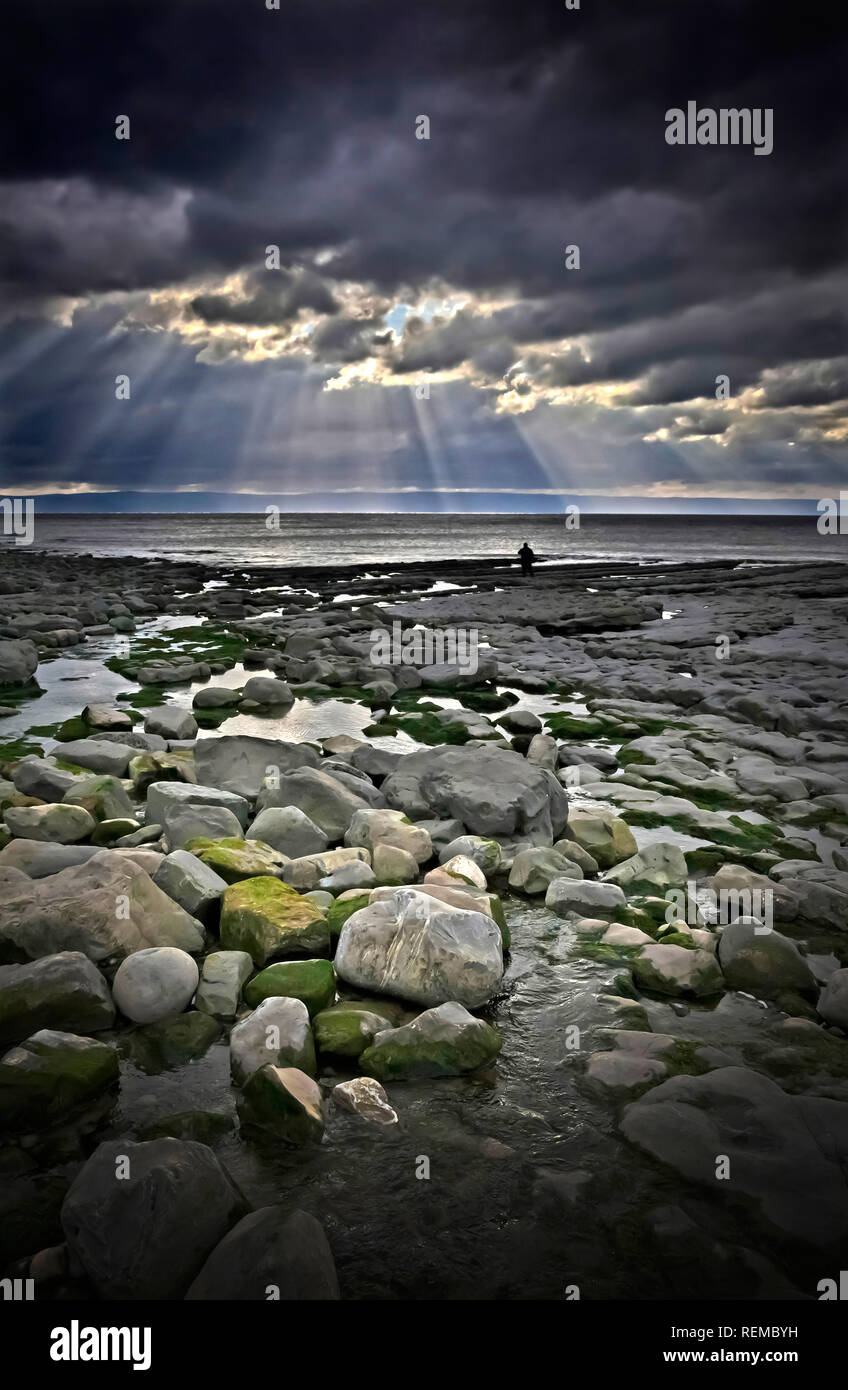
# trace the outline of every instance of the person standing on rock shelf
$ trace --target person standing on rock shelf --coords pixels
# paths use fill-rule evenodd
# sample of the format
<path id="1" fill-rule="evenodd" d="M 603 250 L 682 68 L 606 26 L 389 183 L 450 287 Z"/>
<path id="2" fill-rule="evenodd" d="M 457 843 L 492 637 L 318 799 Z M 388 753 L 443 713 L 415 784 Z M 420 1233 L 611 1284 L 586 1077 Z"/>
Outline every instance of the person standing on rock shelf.
<path id="1" fill-rule="evenodd" d="M 526 541 L 518 552 L 518 556 L 520 560 L 523 575 L 532 575 L 533 569 L 533 564 L 537 557 Z"/>

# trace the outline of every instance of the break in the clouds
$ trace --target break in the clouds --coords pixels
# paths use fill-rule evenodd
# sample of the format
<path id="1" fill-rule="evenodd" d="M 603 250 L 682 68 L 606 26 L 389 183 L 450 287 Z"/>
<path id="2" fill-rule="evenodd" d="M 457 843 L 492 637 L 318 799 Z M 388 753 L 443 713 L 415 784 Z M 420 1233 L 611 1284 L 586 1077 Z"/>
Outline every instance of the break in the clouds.
<path id="1" fill-rule="evenodd" d="M 784 11 L 758 0 L 627 0 L 506 4 L 468 0 L 400 6 L 390 0 L 196 0 L 65 0 L 61 6 L 9 0 L 0 242 L 3 451 L 0 484 L 5 491 L 217 491 L 356 494 L 537 492 L 618 497 L 819 497 L 848 484 L 848 367 L 844 86 L 846 25 L 831 5 Z M 750 146 L 668 145 L 666 110 L 698 106 L 773 110 L 773 152 L 758 159 Z M 117 117 L 129 117 L 130 140 L 115 139 Z M 129 399 L 116 399 L 117 376 L 129 378 Z"/>

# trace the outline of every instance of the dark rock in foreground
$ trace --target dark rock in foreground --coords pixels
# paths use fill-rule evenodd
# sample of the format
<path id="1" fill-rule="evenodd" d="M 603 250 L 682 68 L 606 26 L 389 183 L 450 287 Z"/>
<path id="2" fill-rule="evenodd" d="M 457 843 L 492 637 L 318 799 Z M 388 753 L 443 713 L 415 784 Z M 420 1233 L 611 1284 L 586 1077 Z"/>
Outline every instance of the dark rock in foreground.
<path id="1" fill-rule="evenodd" d="M 337 1300 L 340 1296 L 333 1257 L 322 1227 L 315 1218 L 303 1211 L 287 1212 L 282 1206 L 270 1206 L 258 1210 L 243 1218 L 213 1251 L 186 1295 L 187 1300 L 265 1301 L 284 1300 Z"/>
<path id="2" fill-rule="evenodd" d="M 166 1138 L 138 1144 L 123 1139 L 102 1143 L 74 1181 L 62 1207 L 62 1223 L 68 1245 L 103 1299 L 162 1300 L 181 1298 L 209 1254 L 243 1213 L 246 1205 L 240 1193 L 209 1147 L 195 1142 Z"/>

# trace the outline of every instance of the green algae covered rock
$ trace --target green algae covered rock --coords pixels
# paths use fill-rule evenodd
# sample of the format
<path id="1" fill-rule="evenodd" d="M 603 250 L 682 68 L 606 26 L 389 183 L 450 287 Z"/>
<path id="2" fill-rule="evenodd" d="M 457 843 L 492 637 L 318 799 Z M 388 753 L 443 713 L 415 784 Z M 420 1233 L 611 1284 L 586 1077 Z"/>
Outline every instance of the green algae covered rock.
<path id="1" fill-rule="evenodd" d="M 247 840 L 231 837 L 216 839 L 200 836 L 191 839 L 183 847 L 220 875 L 227 883 L 234 884 L 256 876 L 276 875 L 288 861 L 270 846 L 259 840 Z"/>
<path id="2" fill-rule="evenodd" d="M 221 1024 L 207 1013 L 192 1010 L 187 1012 L 171 1016 L 138 1029 L 132 1039 L 134 1059 L 141 1069 L 149 1073 L 168 1068 L 181 1066 L 202 1056 L 221 1034 Z"/>
<path id="3" fill-rule="evenodd" d="M 119 1078 L 118 1054 L 112 1046 L 73 1034 L 43 1029 L 7 1052 L 0 1060 L 0 1128 L 29 1126 L 42 1129 L 59 1120 L 79 1105 L 93 1099 Z"/>
<path id="4" fill-rule="evenodd" d="M 83 807 L 58 803 L 41 805 L 9 806 L 5 812 L 6 826 L 13 836 L 48 843 L 73 844 L 89 838 L 95 828 L 95 820 Z"/>
<path id="5" fill-rule="evenodd" d="M 329 936 L 326 918 L 319 908 L 288 885 L 273 877 L 265 875 L 246 879 L 229 887 L 222 896 L 220 936 L 222 948 L 248 951 L 257 967 L 262 967 L 270 960 L 287 955 L 313 956 L 328 952 Z"/>
<path id="6" fill-rule="evenodd" d="M 317 1014 L 313 1021 L 314 1036 L 319 1051 L 341 1056 L 358 1057 L 373 1041 L 377 1034 L 392 1027 L 392 1020 L 371 1010 L 360 1003 L 342 1002 Z"/>
<path id="7" fill-rule="evenodd" d="M 110 990 L 101 972 L 83 953 L 67 951 L 44 957 L 33 962 L 0 966 L 0 1045 L 5 1047 L 29 1037 L 40 1029 L 49 1026 L 80 1035 L 111 1028 L 114 1024 L 115 1010 Z"/>
<path id="8" fill-rule="evenodd" d="M 274 963 L 254 977 L 244 989 L 244 1001 L 253 1008 L 268 997 L 281 996 L 300 1000 L 305 1004 L 311 1017 L 326 1009 L 332 1004 L 336 990 L 336 976 L 331 962 L 325 958 Z"/>
<path id="9" fill-rule="evenodd" d="M 592 857 L 601 869 L 609 869 L 638 852 L 636 841 L 625 821 L 610 810 L 600 808 L 591 810 L 578 807 L 570 812 L 566 835 Z"/>
<path id="10" fill-rule="evenodd" d="M 509 949 L 511 942 L 511 936 L 501 898 L 495 894 L 491 893 L 487 895 L 492 917 L 500 931 L 503 950 Z"/>
<path id="11" fill-rule="evenodd" d="M 365 1073 L 383 1081 L 459 1075 L 477 1070 L 491 1063 L 500 1052 L 501 1040 L 496 1028 L 470 1014 L 460 1003 L 448 1002 L 421 1014 L 409 1024 L 380 1033 L 361 1055 L 360 1066 Z"/>

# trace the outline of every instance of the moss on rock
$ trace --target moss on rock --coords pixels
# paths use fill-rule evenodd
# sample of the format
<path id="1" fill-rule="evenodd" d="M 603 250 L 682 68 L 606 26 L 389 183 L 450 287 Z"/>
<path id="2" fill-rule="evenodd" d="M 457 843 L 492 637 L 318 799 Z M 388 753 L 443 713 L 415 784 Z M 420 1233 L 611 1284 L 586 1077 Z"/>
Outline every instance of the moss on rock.
<path id="1" fill-rule="evenodd" d="M 249 841 L 234 837 L 215 839 L 204 837 L 194 837 L 183 847 L 217 873 L 229 884 L 235 884 L 253 877 L 273 875 L 283 863 L 280 855 L 270 845 L 258 840 Z"/>
<path id="2" fill-rule="evenodd" d="M 207 1013 L 191 1010 L 156 1022 L 137 1029 L 132 1037 L 132 1051 L 135 1062 L 143 1071 L 152 1072 L 183 1065 L 202 1056 L 221 1034 L 221 1023 Z"/>
<path id="3" fill-rule="evenodd" d="M 296 961 L 278 962 L 269 966 L 251 979 L 244 989 L 243 994 L 246 1003 L 253 1009 L 267 997 L 277 996 L 299 999 L 305 1004 L 311 1017 L 326 1009 L 332 1004 L 336 990 L 336 976 L 331 962 L 326 959 L 310 959 Z"/>
<path id="4" fill-rule="evenodd" d="M 19 1128 L 23 1126 L 42 1129 L 63 1118 L 71 1111 L 92 1099 L 118 1080 L 119 1073 L 118 1054 L 112 1046 L 69 1033 L 41 1030 L 16 1047 L 9 1050 L 0 1060 L 0 1127 Z"/>
<path id="5" fill-rule="evenodd" d="M 373 1041 L 376 1034 L 393 1027 L 392 1021 L 356 1003 L 342 1002 L 321 1012 L 314 1019 L 314 1036 L 319 1051 L 341 1056 L 358 1057 Z"/>
<path id="6" fill-rule="evenodd" d="M 368 906 L 370 899 L 370 890 L 348 898 L 335 900 L 331 906 L 327 909 L 326 918 L 331 940 L 336 940 L 339 936 L 346 920 L 355 912 Z"/>
<path id="7" fill-rule="evenodd" d="M 256 967 L 262 967 L 271 959 L 286 955 L 303 955 L 311 957 L 327 953 L 329 946 L 329 931 L 324 913 L 311 901 L 275 877 L 258 875 L 232 885 L 223 893 L 221 905 L 220 938 L 222 948 L 249 952 Z"/>

